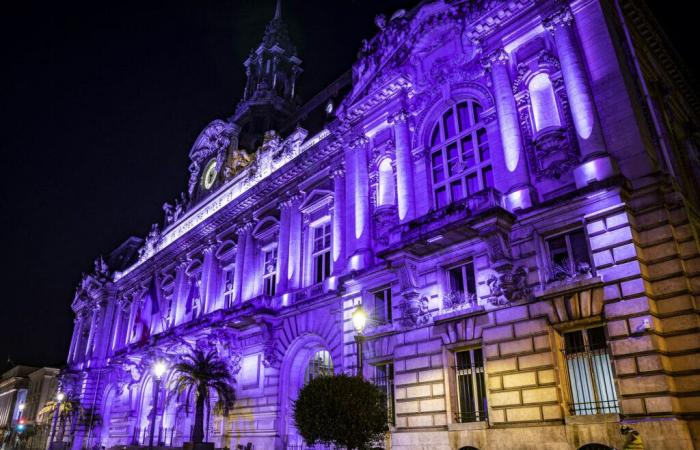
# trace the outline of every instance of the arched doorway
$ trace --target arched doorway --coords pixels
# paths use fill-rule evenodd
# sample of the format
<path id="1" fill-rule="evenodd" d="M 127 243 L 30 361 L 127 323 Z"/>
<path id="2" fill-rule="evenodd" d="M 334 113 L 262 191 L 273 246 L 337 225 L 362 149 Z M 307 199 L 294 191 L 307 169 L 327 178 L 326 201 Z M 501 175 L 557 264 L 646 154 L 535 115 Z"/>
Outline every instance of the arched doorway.
<path id="1" fill-rule="evenodd" d="M 613 448 L 602 444 L 592 443 L 583 446 L 578 449 L 581 450 L 614 450 Z"/>
<path id="2" fill-rule="evenodd" d="M 109 448 L 115 444 L 110 439 L 110 429 L 112 418 L 112 412 L 115 402 L 115 396 L 116 388 L 113 386 L 109 386 L 103 398 L 103 403 L 102 420 L 99 438 L 99 445 Z"/>
<path id="3" fill-rule="evenodd" d="M 469 446 L 465 446 L 463 447 L 462 447 L 458 450 L 480 450 L 475 447 Z"/>
<path id="4" fill-rule="evenodd" d="M 311 380 L 319 376 L 328 376 L 333 374 L 335 369 L 332 356 L 328 347 L 322 338 L 317 335 L 307 335 L 299 338 L 291 344 L 281 368 L 280 387 L 282 403 L 282 408 L 280 416 L 281 423 L 280 429 L 283 442 L 283 448 L 303 448 L 305 442 L 298 434 L 294 425 L 293 412 L 293 405 L 302 387 Z"/>

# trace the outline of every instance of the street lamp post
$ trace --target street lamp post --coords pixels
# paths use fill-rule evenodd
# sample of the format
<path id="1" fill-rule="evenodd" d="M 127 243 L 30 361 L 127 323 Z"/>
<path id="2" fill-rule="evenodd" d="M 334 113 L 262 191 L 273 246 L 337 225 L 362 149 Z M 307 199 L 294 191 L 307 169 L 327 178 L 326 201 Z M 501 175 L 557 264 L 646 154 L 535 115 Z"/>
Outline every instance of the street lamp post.
<path id="1" fill-rule="evenodd" d="M 54 441 L 57 424 L 61 403 L 64 400 L 65 396 L 62 392 L 58 392 L 56 396 L 56 403 L 53 420 L 51 432 L 51 436 L 49 441 L 51 447 L 54 447 L 55 442 Z"/>
<path id="2" fill-rule="evenodd" d="M 354 338 L 357 345 L 357 376 L 363 378 L 363 345 L 365 341 L 365 337 L 363 333 L 367 320 L 367 313 L 360 304 L 352 314 L 352 319 L 353 325 L 357 333 Z"/>
<path id="3" fill-rule="evenodd" d="M 162 377 L 167 369 L 165 362 L 161 360 L 155 363 L 153 367 L 154 381 L 153 408 L 152 406 L 150 429 L 149 442 L 149 449 L 153 449 L 153 442 L 155 430 L 155 423 L 157 414 L 158 398 Z"/>

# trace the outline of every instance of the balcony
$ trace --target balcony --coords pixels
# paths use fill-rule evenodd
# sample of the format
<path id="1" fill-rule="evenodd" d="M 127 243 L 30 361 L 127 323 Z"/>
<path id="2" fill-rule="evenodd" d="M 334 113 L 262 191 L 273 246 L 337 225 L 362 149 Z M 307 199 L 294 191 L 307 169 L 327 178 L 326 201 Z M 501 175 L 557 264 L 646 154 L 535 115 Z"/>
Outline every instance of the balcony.
<path id="1" fill-rule="evenodd" d="M 388 243 L 384 246 L 380 241 L 378 255 L 384 257 L 399 251 L 407 251 L 419 256 L 424 256 L 480 235 L 479 231 L 485 224 L 500 220 L 504 220 L 510 224 L 514 221 L 514 216 L 503 208 L 502 195 L 497 190 L 488 188 L 478 192 L 467 198 L 430 212 L 409 222 L 394 226 L 388 234 Z"/>

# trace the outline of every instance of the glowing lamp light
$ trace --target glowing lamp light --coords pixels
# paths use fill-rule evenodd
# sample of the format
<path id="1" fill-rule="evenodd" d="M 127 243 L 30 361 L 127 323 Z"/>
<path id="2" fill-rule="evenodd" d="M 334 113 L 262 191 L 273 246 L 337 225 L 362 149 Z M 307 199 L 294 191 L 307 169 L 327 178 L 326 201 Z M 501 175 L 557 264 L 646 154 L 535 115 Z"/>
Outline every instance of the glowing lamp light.
<path id="1" fill-rule="evenodd" d="M 25 405 L 24 403 L 20 403 L 18 406 L 18 410 L 21 411 L 23 411 L 24 407 L 25 409 Z"/>
<path id="2" fill-rule="evenodd" d="M 17 430 L 20 432 L 24 431 L 25 427 L 25 425 L 21 423 L 18 425 L 17 426 Z"/>
<path id="3" fill-rule="evenodd" d="M 61 392 L 59 392 L 56 396 L 56 398 L 58 402 L 62 402 L 64 400 L 65 396 L 65 394 Z"/>
<path id="4" fill-rule="evenodd" d="M 160 380 L 165 373 L 167 369 L 167 366 L 165 362 L 161 360 L 160 360 L 154 364 L 153 369 L 154 376 L 159 380 Z"/>
<path id="5" fill-rule="evenodd" d="M 359 305 L 352 314 L 352 319 L 353 325 L 356 331 L 360 334 L 362 334 L 366 325 L 368 316 L 367 313 L 361 305 Z"/>

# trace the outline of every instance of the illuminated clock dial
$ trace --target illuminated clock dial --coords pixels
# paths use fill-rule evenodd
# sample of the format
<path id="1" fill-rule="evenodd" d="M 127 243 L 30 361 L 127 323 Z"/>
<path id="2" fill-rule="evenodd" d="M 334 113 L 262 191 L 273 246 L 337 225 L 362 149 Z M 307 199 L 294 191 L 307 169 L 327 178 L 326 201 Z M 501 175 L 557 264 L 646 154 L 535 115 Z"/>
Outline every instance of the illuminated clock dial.
<path id="1" fill-rule="evenodd" d="M 216 160 L 212 159 L 206 165 L 203 173 L 202 184 L 205 189 L 210 190 L 217 178 L 217 173 Z"/>

